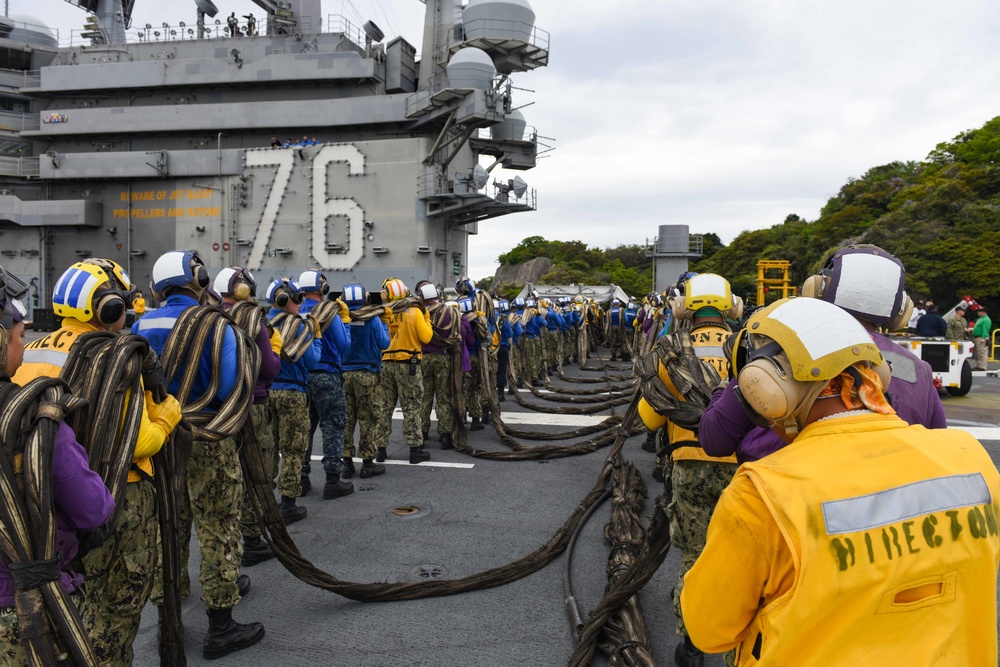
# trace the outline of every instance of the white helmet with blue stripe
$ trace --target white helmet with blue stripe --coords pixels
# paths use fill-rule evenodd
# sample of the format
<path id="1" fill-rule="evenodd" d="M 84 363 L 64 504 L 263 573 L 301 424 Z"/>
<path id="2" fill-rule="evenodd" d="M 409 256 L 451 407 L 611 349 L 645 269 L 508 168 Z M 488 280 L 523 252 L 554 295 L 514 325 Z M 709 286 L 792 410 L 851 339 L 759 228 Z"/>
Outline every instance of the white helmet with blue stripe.
<path id="1" fill-rule="evenodd" d="M 199 295 L 210 285 L 210 277 L 208 271 L 203 262 L 196 252 L 192 250 L 174 250 L 163 254 L 155 262 L 152 273 L 151 290 L 156 300 L 163 300 L 169 288 L 185 288 Z"/>
<path id="2" fill-rule="evenodd" d="M 367 292 L 363 285 L 359 283 L 347 283 L 343 288 L 342 299 L 349 309 L 354 310 L 366 304 L 367 297 Z"/>
<path id="3" fill-rule="evenodd" d="M 330 292 L 330 287 L 326 276 L 321 272 L 317 270 L 306 270 L 299 275 L 298 283 L 301 289 L 305 292 L 315 292 L 325 297 Z"/>

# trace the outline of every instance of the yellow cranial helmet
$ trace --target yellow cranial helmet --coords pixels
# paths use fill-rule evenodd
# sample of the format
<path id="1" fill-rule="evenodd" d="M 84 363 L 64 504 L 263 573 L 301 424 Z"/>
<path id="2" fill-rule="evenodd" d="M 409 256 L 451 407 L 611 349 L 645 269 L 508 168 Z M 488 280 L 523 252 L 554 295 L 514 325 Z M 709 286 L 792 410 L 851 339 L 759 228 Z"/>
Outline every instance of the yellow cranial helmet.
<path id="1" fill-rule="evenodd" d="M 390 302 L 397 301 L 405 298 L 409 295 L 409 291 L 405 284 L 401 279 L 392 277 L 385 280 L 382 285 L 382 296 L 385 301 Z"/>
<path id="2" fill-rule="evenodd" d="M 102 324 L 112 324 L 120 318 L 131 303 L 135 288 L 125 270 L 118 264 L 110 260 L 95 258 L 88 258 L 69 267 L 56 282 L 52 297 L 53 310 L 58 317 L 72 318 L 85 322 L 95 319 Z"/>
<path id="3" fill-rule="evenodd" d="M 875 369 L 884 387 L 888 386 L 890 377 L 889 370 L 872 338 L 860 323 L 846 311 L 818 299 L 788 298 L 776 302 L 754 314 L 747 323 L 745 336 L 749 337 L 745 365 L 739 370 L 737 394 L 752 419 L 761 426 L 773 424 L 782 426 L 789 435 L 794 435 L 802 426 L 809 410 L 824 387 L 844 370 L 860 362 L 865 362 Z"/>

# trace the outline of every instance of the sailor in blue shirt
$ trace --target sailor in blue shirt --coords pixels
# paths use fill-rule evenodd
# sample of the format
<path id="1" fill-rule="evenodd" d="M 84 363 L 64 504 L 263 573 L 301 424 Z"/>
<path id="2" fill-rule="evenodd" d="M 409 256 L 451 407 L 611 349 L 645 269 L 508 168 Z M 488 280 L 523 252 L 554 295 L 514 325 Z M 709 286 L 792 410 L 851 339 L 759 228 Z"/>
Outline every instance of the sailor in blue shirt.
<path id="1" fill-rule="evenodd" d="M 360 424 L 360 440 L 358 449 L 363 462 L 360 473 L 362 479 L 384 474 L 386 468 L 373 460 L 377 454 L 376 438 L 380 415 L 378 408 L 372 399 L 374 390 L 381 379 L 382 353 L 390 344 L 388 328 L 382 319 L 374 317 L 366 320 L 351 320 L 348 325 L 351 333 L 349 349 L 342 359 L 341 364 L 346 401 L 347 415 L 342 472 L 343 478 L 352 478 L 356 471 L 353 456 L 355 452 L 354 435 L 356 424 Z M 351 312 L 365 305 L 368 293 L 360 283 L 349 283 L 344 286 L 342 299 Z"/>
<path id="2" fill-rule="evenodd" d="M 305 518 L 307 511 L 305 507 L 296 505 L 295 499 L 301 495 L 301 467 L 309 441 L 309 409 L 308 384 L 311 370 L 317 366 L 321 358 L 323 343 L 322 334 L 318 334 L 298 360 L 292 361 L 282 352 L 281 369 L 273 382 L 268 400 L 273 416 L 271 426 L 281 459 L 281 468 L 276 482 L 281 498 L 280 512 L 286 525 Z M 273 322 L 282 312 L 299 316 L 304 293 L 296 281 L 290 278 L 275 279 L 268 287 L 265 296 L 271 307 L 266 317 Z M 299 335 L 307 324 L 303 322 L 295 335 Z M 286 339 L 285 346 L 290 344 Z"/>
<path id="3" fill-rule="evenodd" d="M 511 344 L 514 338 L 514 330 L 508 318 L 510 311 L 509 300 L 499 300 L 495 302 L 497 306 L 499 338 L 497 353 L 497 364 L 496 383 L 498 398 L 501 402 L 505 401 L 504 389 L 506 388 L 507 372 L 509 364 Z"/>
<path id="4" fill-rule="evenodd" d="M 187 493 L 181 494 L 183 524 L 178 529 L 181 539 L 181 567 L 186 589 L 188 553 L 192 521 L 196 530 L 202 553 L 199 579 L 210 625 L 203 644 L 205 657 L 212 659 L 257 643 L 264 635 L 263 625 L 258 622 L 242 624 L 232 620 L 232 609 L 250 587 L 249 577 L 239 574 L 242 553 L 240 520 L 244 486 L 235 438 L 225 438 L 216 442 L 194 440 L 187 470 Z M 153 265 L 151 289 L 154 297 L 165 305 L 134 323 L 132 332 L 145 337 L 157 354 L 162 354 L 177 319 L 188 308 L 199 307 L 200 300 L 210 285 L 210 276 L 203 262 L 194 251 L 177 250 L 164 253 Z M 209 405 L 215 410 L 230 396 L 238 379 L 238 362 L 235 330 L 230 326 L 225 329 L 222 348 L 222 361 L 216 368 L 212 367 L 212 341 L 206 344 L 187 403 L 197 400 L 208 390 L 213 372 L 219 374 L 219 388 Z M 184 371 L 182 366 L 168 390 L 174 396 Z M 154 603 L 160 594 L 156 589 L 153 594 Z"/>
<path id="5" fill-rule="evenodd" d="M 310 489 L 311 455 L 314 436 L 318 426 L 322 433 L 323 456 L 322 463 L 326 478 L 323 494 L 323 499 L 332 499 L 351 494 L 354 489 L 352 483 L 341 481 L 342 462 L 344 443 L 344 429 L 347 422 L 346 405 L 341 372 L 341 358 L 350 349 L 350 334 L 343 317 L 349 321 L 348 308 L 342 301 L 337 301 L 340 308 L 323 333 L 321 359 L 311 372 L 308 384 L 310 397 L 309 412 L 310 422 L 308 443 L 303 460 L 300 480 L 303 496 Z M 304 293 L 304 300 L 299 310 L 300 314 L 310 313 L 330 292 L 329 282 L 324 274 L 315 270 L 307 270 L 300 275 L 298 282 Z"/>

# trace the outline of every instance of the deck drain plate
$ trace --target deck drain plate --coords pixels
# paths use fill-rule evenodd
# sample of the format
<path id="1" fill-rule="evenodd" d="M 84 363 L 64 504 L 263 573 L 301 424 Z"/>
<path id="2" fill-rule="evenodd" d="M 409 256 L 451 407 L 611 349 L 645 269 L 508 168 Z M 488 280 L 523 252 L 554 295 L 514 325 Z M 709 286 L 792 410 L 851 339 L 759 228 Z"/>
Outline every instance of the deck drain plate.
<path id="1" fill-rule="evenodd" d="M 356 488 L 359 491 L 375 491 L 379 490 L 379 486 L 377 484 L 369 483 L 359 483 Z"/>
<path id="2" fill-rule="evenodd" d="M 418 518 L 427 515 L 430 510 L 429 506 L 422 506 L 414 504 L 405 504 L 391 509 L 390 512 L 393 516 L 404 519 Z"/>
<path id="3" fill-rule="evenodd" d="M 410 576 L 411 580 L 419 582 L 426 581 L 443 579 L 448 573 L 447 569 L 444 565 L 430 564 L 415 566 L 410 572 Z"/>

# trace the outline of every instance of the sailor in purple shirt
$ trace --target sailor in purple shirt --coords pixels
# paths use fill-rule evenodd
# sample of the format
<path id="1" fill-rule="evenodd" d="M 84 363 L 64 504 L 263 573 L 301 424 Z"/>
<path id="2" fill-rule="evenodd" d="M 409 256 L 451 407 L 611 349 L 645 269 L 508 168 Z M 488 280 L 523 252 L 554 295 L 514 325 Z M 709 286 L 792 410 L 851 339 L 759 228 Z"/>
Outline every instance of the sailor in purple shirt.
<path id="1" fill-rule="evenodd" d="M 113 499 L 99 475 L 89 468 L 87 453 L 77 441 L 71 428 L 64 423 L 60 423 L 55 436 L 52 457 L 52 490 L 55 509 L 57 548 L 60 556 L 61 582 L 68 592 L 73 593 L 82 586 L 84 577 L 71 569 L 70 563 L 77 555 L 79 548 L 78 532 L 98 528 L 108 520 L 114 507 Z M 20 301 L 12 297 L 9 287 L 0 299 L 0 322 L 3 326 L 0 336 L 0 348 L 5 352 L 7 363 L 0 381 L 7 383 L 23 361 L 25 325 L 23 321 L 26 311 Z M 8 568 L 0 561 L 0 660 L 4 664 L 28 664 L 27 654 L 16 633 L 17 621 L 13 583 Z M 0 267 L 0 284 L 9 276 Z"/>
<path id="2" fill-rule="evenodd" d="M 913 305 L 903 290 L 905 271 L 897 258 L 874 246 L 860 245 L 840 249 L 830 258 L 822 275 L 810 277 L 802 287 L 803 296 L 823 299 L 848 311 L 867 329 L 892 370 L 892 378 L 886 393 L 898 416 L 909 424 L 920 424 L 930 429 L 947 427 L 943 406 L 929 365 L 876 330 L 880 326 L 894 331 L 906 323 Z M 739 462 L 757 460 L 783 447 L 785 443 L 769 430 L 753 426 L 734 394 L 736 383 L 732 381 L 725 389 L 716 391 L 699 424 L 699 436 L 705 451 L 715 457 L 736 453 Z"/>

